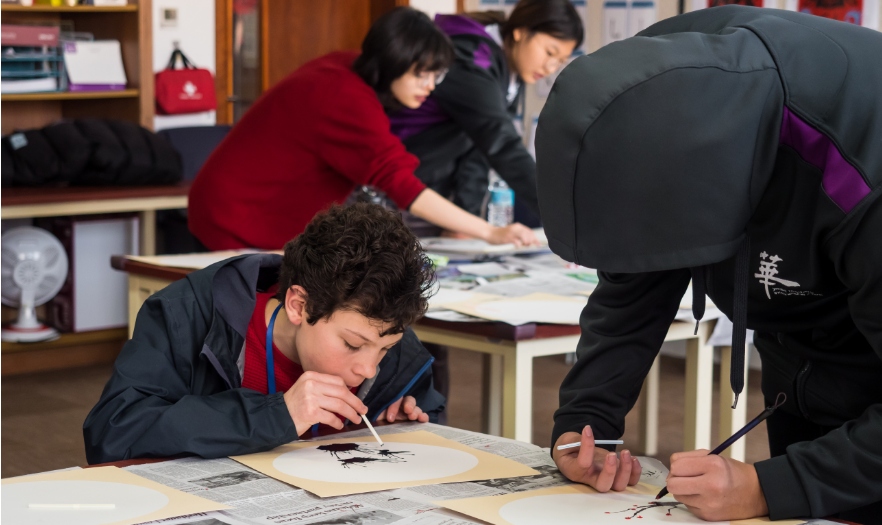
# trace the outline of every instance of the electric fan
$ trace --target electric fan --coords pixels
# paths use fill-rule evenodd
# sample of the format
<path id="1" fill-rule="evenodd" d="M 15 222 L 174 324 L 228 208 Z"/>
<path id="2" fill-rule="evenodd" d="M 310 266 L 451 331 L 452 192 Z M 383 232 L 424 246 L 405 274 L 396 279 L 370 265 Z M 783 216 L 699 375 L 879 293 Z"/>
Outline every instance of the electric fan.
<path id="1" fill-rule="evenodd" d="M 59 336 L 57 331 L 40 323 L 36 316 L 36 307 L 45 303 L 54 297 L 60 290 L 67 276 L 68 262 L 64 248 L 57 238 L 45 230 L 34 227 L 18 227 L 10 230 L 2 235 L 2 281 L 0 281 L 2 304 L 19 308 L 17 321 L 2 328 L 2 340 L 12 342 L 35 342 L 55 339 Z"/>

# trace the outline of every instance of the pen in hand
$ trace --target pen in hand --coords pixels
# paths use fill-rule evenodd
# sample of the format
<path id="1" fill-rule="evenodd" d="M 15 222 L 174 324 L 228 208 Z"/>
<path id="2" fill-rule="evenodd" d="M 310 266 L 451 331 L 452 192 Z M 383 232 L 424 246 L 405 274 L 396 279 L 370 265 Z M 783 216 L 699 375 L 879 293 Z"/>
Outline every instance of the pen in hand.
<path id="1" fill-rule="evenodd" d="M 775 403 L 771 406 L 767 407 L 763 412 L 714 449 L 707 455 L 717 455 L 725 450 L 748 432 L 754 428 L 761 422 L 766 419 L 779 407 L 785 403 L 787 398 L 786 394 L 782 392 L 777 395 Z M 667 486 L 664 486 L 655 499 L 659 499 L 668 494 Z"/>

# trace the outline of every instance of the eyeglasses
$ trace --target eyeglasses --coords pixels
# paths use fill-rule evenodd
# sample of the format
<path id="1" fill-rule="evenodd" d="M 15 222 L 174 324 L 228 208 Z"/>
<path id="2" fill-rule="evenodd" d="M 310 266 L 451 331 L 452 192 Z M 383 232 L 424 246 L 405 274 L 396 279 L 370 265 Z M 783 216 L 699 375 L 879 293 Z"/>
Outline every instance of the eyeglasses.
<path id="1" fill-rule="evenodd" d="M 554 57 L 549 57 L 546 61 L 546 68 L 551 72 L 555 72 L 565 63 L 566 59 L 561 59 Z"/>
<path id="2" fill-rule="evenodd" d="M 448 71 L 446 68 L 438 71 L 423 72 L 417 75 L 416 75 L 419 86 L 425 88 L 432 84 L 436 86 L 443 81 Z"/>

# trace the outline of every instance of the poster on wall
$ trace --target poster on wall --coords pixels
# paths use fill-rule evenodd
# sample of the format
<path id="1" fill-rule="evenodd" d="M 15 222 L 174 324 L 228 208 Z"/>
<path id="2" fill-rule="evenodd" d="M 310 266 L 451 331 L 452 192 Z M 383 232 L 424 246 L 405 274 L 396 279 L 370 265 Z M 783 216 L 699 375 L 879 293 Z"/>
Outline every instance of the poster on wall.
<path id="1" fill-rule="evenodd" d="M 858 25 L 862 24 L 863 0 L 799 0 L 798 11 Z"/>

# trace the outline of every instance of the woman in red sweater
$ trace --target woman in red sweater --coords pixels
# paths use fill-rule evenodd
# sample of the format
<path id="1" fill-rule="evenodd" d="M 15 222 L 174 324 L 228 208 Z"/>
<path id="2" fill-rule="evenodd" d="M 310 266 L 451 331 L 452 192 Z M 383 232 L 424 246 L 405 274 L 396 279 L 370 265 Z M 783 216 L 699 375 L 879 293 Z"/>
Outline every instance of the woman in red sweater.
<path id="1" fill-rule="evenodd" d="M 446 229 L 495 243 L 535 244 L 533 232 L 519 223 L 499 229 L 457 207 L 430 189 L 414 176 L 418 161 L 391 132 L 386 111 L 402 107 L 419 108 L 440 80 L 453 59 L 453 50 L 447 37 L 421 12 L 408 8 L 397 8 L 375 21 L 362 45 L 362 52 L 335 52 L 309 62 L 277 84 L 259 99 L 209 158 L 195 180 L 189 195 L 189 228 L 209 250 L 243 248 L 279 249 L 289 240 L 301 233 L 315 214 L 333 203 L 341 203 L 359 185 L 373 185 L 386 193 L 400 208 Z"/>

